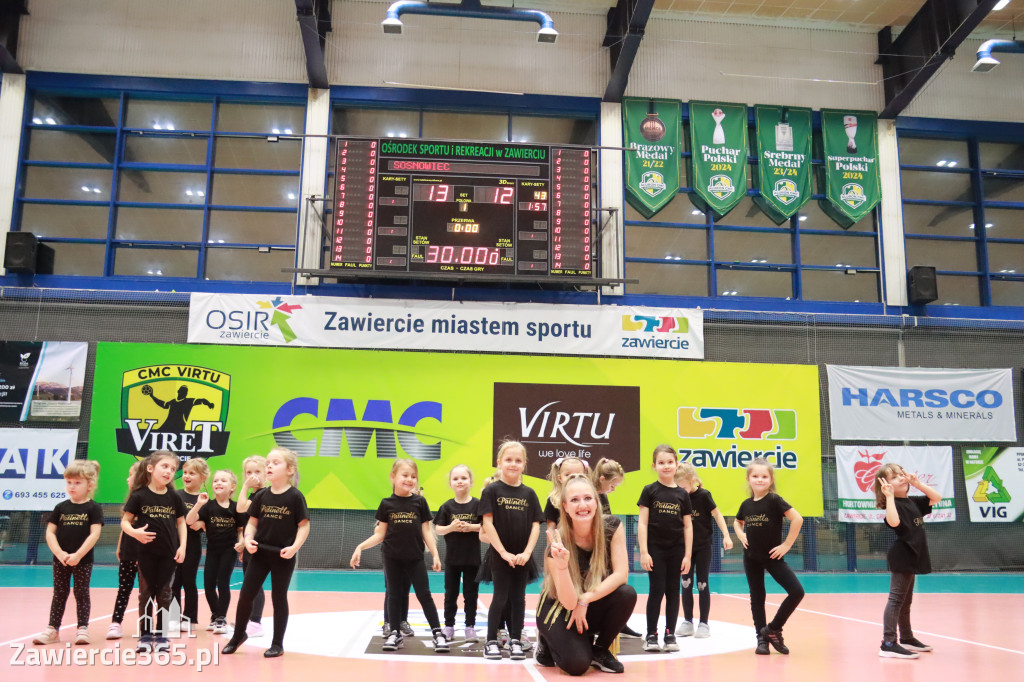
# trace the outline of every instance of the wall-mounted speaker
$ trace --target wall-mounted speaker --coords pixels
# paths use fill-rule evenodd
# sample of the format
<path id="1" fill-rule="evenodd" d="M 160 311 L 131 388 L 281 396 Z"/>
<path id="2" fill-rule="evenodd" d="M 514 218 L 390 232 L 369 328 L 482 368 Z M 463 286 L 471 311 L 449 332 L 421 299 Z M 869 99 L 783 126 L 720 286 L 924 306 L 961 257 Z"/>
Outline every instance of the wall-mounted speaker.
<path id="1" fill-rule="evenodd" d="M 908 276 L 908 297 L 910 304 L 915 305 L 927 304 L 938 299 L 936 276 L 936 268 L 929 266 L 915 266 L 910 269 Z"/>
<path id="2" fill-rule="evenodd" d="M 33 233 L 27 232 L 8 232 L 6 236 L 6 248 L 4 256 L 4 268 L 10 272 L 52 274 L 54 265 L 54 250 L 45 244 L 41 244 Z"/>

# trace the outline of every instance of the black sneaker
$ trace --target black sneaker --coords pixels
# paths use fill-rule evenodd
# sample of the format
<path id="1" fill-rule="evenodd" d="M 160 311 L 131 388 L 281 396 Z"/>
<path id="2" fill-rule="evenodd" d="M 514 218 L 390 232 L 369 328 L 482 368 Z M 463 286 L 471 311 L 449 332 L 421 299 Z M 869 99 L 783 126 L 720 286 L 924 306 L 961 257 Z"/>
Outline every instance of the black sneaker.
<path id="1" fill-rule="evenodd" d="M 543 638 L 538 635 L 534 657 L 536 665 L 543 667 L 553 667 L 555 663 L 551 654 Z"/>
<path id="2" fill-rule="evenodd" d="M 645 640 L 643 647 L 644 651 L 661 651 L 661 648 L 658 642 L 658 638 L 656 634 L 648 634 Z"/>
<path id="3" fill-rule="evenodd" d="M 385 640 L 382 646 L 382 651 L 395 651 L 403 646 L 404 638 L 402 634 L 396 630 L 393 630 Z"/>
<path id="4" fill-rule="evenodd" d="M 757 640 L 757 645 L 755 650 L 755 654 L 760 655 L 770 655 L 770 651 L 769 647 L 768 642 L 763 636 L 758 635 Z"/>
<path id="5" fill-rule="evenodd" d="M 432 631 L 434 649 L 435 653 L 448 653 L 450 650 L 450 645 L 441 629 L 436 629 Z"/>
<path id="6" fill-rule="evenodd" d="M 497 640 L 489 640 L 485 643 L 484 650 L 484 658 L 491 660 L 499 660 L 502 658 L 501 651 Z"/>
<path id="7" fill-rule="evenodd" d="M 620 634 L 624 637 L 641 639 L 642 635 L 638 632 L 630 628 L 628 624 L 622 627 Z"/>
<path id="8" fill-rule="evenodd" d="M 674 652 L 679 651 L 679 647 L 676 641 L 676 637 L 670 630 L 666 630 L 663 639 L 663 651 Z"/>
<path id="9" fill-rule="evenodd" d="M 926 644 L 915 638 L 909 638 L 905 639 L 900 639 L 900 645 L 904 648 L 913 652 L 929 652 L 933 651 L 933 646 Z"/>
<path id="10" fill-rule="evenodd" d="M 523 660 L 526 658 L 521 641 L 517 639 L 513 639 L 509 641 L 510 658 L 513 660 Z"/>
<path id="11" fill-rule="evenodd" d="M 879 653 L 880 657 L 892 658 L 915 659 L 920 657 L 919 653 L 907 649 L 895 642 L 890 643 L 882 642 Z"/>
<path id="12" fill-rule="evenodd" d="M 155 639 L 152 635 L 146 634 L 141 636 L 138 642 L 136 650 L 138 652 L 151 652 L 154 647 Z"/>
<path id="13" fill-rule="evenodd" d="M 766 625 L 760 632 L 761 636 L 769 642 L 779 653 L 788 655 L 790 653 L 789 649 L 784 643 L 781 630 L 776 630 L 769 625 Z"/>
<path id="14" fill-rule="evenodd" d="M 618 661 L 608 648 L 594 646 L 593 651 L 592 666 L 604 672 L 611 673 L 624 673 L 624 667 L 622 663 Z"/>
<path id="15" fill-rule="evenodd" d="M 415 631 L 411 627 L 407 621 L 402 621 L 399 625 L 399 629 L 401 633 L 404 637 L 415 637 Z"/>

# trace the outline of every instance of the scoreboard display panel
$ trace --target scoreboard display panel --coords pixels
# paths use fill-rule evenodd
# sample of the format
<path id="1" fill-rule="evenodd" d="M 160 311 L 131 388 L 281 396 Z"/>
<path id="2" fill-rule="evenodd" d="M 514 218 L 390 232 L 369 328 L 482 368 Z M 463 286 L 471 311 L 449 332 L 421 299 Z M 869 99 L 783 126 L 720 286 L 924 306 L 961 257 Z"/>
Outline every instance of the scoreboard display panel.
<path id="1" fill-rule="evenodd" d="M 338 141 L 329 265 L 334 270 L 471 275 L 538 276 L 595 278 L 594 170 L 592 149 L 583 147 L 339 137 Z"/>

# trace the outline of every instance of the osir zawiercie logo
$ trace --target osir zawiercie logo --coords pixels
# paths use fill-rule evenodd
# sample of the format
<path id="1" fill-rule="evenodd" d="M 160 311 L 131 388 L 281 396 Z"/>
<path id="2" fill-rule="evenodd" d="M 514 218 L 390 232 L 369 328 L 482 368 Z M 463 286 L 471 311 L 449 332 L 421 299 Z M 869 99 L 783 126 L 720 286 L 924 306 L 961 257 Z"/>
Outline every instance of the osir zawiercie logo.
<path id="1" fill-rule="evenodd" d="M 206 458 L 226 453 L 229 434 L 226 429 L 230 392 L 231 376 L 216 369 L 189 365 L 163 364 L 136 368 L 123 373 L 120 401 L 120 426 L 115 432 L 118 451 L 140 458 L 158 450 L 167 450 L 177 453 L 183 460 L 195 457 Z"/>

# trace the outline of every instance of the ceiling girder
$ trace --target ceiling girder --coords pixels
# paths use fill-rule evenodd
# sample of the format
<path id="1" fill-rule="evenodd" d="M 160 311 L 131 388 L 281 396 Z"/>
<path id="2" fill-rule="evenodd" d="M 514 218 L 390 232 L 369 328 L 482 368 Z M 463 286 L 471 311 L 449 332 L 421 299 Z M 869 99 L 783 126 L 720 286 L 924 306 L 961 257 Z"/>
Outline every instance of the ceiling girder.
<path id="1" fill-rule="evenodd" d="M 332 30 L 329 0 L 295 0 L 298 21 L 305 53 L 307 75 L 310 87 L 324 89 L 329 88 L 325 59 L 325 50 L 326 34 Z"/>
<path id="2" fill-rule="evenodd" d="M 621 102 L 625 90 L 628 84 L 629 75 L 654 4 L 654 0 L 618 0 L 617 6 L 609 9 L 607 20 L 607 29 L 602 46 L 610 48 L 611 74 L 603 99 L 606 102 Z"/>

